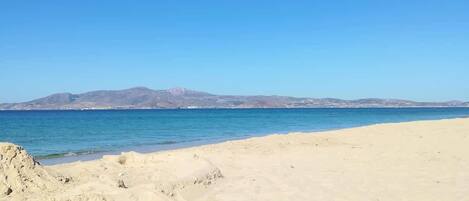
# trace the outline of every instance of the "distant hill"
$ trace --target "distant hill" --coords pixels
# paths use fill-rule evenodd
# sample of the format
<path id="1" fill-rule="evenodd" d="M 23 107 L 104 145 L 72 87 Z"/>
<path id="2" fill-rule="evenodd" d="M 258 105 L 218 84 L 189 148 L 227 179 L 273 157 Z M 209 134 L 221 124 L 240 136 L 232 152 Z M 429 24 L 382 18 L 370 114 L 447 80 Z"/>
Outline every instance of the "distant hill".
<path id="1" fill-rule="evenodd" d="M 21 103 L 12 103 L 0 104 L 0 110 L 68 110 L 91 109 L 143 109 L 174 108 L 354 108 L 377 107 L 469 107 L 469 102 L 454 101 L 444 102 L 418 102 L 406 100 L 390 99 L 379 99 L 373 98 L 353 100 L 347 100 L 328 98 L 301 98 L 282 96 L 246 96 L 218 95 L 181 88 L 176 88 L 164 90 L 154 90 L 143 87 L 137 87 L 135 88 L 120 90 L 105 90 L 95 91 L 79 94 L 64 93 L 54 94 L 43 98 Z"/>

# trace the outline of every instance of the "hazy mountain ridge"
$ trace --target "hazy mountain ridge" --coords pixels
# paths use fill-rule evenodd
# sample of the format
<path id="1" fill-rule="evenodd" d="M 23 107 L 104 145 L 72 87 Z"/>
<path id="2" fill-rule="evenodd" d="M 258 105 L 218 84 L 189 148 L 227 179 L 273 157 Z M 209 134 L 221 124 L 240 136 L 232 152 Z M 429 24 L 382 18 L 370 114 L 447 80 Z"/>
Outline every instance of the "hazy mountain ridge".
<path id="1" fill-rule="evenodd" d="M 330 98 L 302 98 L 282 96 L 248 96 L 218 95 L 181 88 L 175 88 L 164 90 L 154 90 L 143 87 L 138 87 L 122 90 L 105 90 L 93 91 L 80 94 L 62 93 L 55 94 L 42 98 L 22 103 L 0 104 L 0 110 L 45 110 L 49 109 L 60 110 L 85 109 L 132 109 L 185 108 L 352 108 L 375 107 L 469 107 L 469 102 L 456 101 L 440 102 L 420 102 L 396 99 L 385 99 L 371 98 L 352 100 L 346 100 Z"/>

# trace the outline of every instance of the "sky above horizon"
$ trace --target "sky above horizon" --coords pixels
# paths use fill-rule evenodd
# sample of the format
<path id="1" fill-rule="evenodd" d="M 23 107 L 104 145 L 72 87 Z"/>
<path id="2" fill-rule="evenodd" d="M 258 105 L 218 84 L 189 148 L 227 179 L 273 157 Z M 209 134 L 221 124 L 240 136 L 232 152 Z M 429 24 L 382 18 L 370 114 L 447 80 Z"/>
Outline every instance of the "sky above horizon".
<path id="1" fill-rule="evenodd" d="M 274 1 L 237 0 L 165 1 L 58 1 L 45 0 L 41 1 L 5 1 L 0 3 L 0 103 L 26 101 L 59 92 L 79 93 L 99 89 L 120 89 L 142 86 L 157 89 L 184 87 L 216 94 L 245 95 L 282 95 L 304 97 L 330 97 L 346 99 L 355 99 L 368 97 L 408 99 L 422 101 L 469 100 L 469 1 L 359 1 Z"/>

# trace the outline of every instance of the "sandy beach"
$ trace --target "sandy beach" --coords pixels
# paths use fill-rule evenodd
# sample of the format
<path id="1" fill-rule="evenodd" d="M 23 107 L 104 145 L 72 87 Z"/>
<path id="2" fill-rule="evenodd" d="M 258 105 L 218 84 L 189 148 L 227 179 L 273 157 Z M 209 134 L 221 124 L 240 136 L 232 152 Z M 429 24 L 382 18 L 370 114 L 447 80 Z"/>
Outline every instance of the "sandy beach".
<path id="1" fill-rule="evenodd" d="M 187 200 L 220 201 L 263 200 L 267 201 L 314 200 L 331 201 L 335 200 L 380 201 L 392 200 L 453 201 L 469 200 L 469 118 L 459 119 L 383 124 L 332 131 L 312 133 L 292 133 L 285 135 L 272 135 L 197 147 L 146 154 L 130 152 L 115 156 L 106 156 L 99 160 L 50 166 L 41 166 L 21 148 L 7 143 L 0 144 L 0 200 L 157 200 L 180 201 Z"/>

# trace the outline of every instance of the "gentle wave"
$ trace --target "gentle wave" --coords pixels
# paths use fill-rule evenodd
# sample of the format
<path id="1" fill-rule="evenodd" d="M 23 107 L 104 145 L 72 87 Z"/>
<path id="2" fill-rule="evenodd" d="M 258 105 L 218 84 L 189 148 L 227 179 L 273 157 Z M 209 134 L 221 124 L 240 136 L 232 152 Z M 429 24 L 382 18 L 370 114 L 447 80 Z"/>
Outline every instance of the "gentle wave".
<path id="1" fill-rule="evenodd" d="M 70 157 L 84 155 L 97 154 L 112 151 L 110 150 L 86 150 L 88 151 L 70 152 L 56 153 L 45 155 L 39 155 L 34 157 L 34 158 L 39 160 L 50 159 L 66 157 Z M 183 143 L 189 141 L 175 141 L 167 140 L 169 141 L 165 141 L 154 143 L 150 143 L 146 144 L 146 146 L 157 145 L 169 145 Z"/>
<path id="2" fill-rule="evenodd" d="M 39 155 L 34 157 L 34 158 L 39 160 L 48 159 L 58 158 L 65 157 L 69 157 L 83 155 L 95 154 L 96 153 L 107 152 L 105 151 L 81 151 L 79 152 L 71 152 L 57 153 L 45 155 Z"/>

